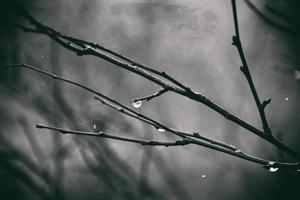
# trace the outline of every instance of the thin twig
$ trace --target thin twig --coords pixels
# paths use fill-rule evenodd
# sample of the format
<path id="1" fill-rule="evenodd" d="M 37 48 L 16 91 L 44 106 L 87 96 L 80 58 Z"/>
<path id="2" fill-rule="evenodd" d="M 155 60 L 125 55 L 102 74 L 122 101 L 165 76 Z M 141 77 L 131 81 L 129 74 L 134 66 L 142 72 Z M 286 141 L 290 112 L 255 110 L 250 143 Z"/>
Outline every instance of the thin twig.
<path id="1" fill-rule="evenodd" d="M 100 58 L 105 60 L 117 66 L 139 75 L 147 79 L 152 82 L 170 90 L 171 91 L 201 103 L 207 106 L 227 119 L 233 122 L 255 134 L 261 137 L 264 136 L 263 132 L 246 122 L 227 111 L 203 95 L 197 92 L 193 91 L 188 87 L 181 85 L 183 86 L 178 87 L 176 83 L 176 85 L 171 84 L 177 81 L 168 75 L 164 72 L 158 72 L 156 73 L 169 80 L 173 79 L 172 83 L 166 82 L 166 81 L 147 72 L 150 70 L 145 71 L 143 67 L 139 67 L 140 65 L 136 63 L 127 63 L 115 58 L 115 56 L 107 53 L 109 52 L 103 52 L 90 46 L 85 46 L 85 43 L 79 43 L 83 40 L 77 40 L 75 45 L 71 43 L 74 39 L 70 40 L 67 42 L 64 40 L 70 37 L 68 36 L 63 37 L 64 39 L 59 38 L 62 34 L 57 31 L 50 28 L 38 22 L 30 15 L 26 11 L 25 15 L 24 13 L 20 14 L 31 23 L 38 29 L 39 29 L 51 38 L 56 41 L 64 47 L 74 52 L 78 55 L 93 55 Z"/>
<path id="2" fill-rule="evenodd" d="M 139 120 L 143 122 L 153 126 L 157 129 L 168 131 L 172 133 L 176 134 L 180 133 L 182 136 L 195 138 L 211 143 L 211 144 L 223 147 L 233 151 L 242 152 L 242 150 L 241 150 L 236 147 L 232 145 L 229 145 L 219 141 L 203 136 L 202 136 L 198 133 L 189 133 L 171 128 L 156 121 L 140 113 L 121 104 L 119 104 L 119 106 L 114 105 L 99 98 L 95 96 L 94 98 L 99 101 L 103 104 L 124 114 Z"/>
<path id="3" fill-rule="evenodd" d="M 168 88 L 163 88 L 159 90 L 155 93 L 154 94 L 143 97 L 133 99 L 132 102 L 143 101 L 149 101 L 154 98 L 159 96 L 169 91 Z"/>
<path id="4" fill-rule="evenodd" d="M 36 124 L 36 127 L 40 129 L 45 129 L 57 131 L 63 134 L 72 134 L 79 135 L 92 136 L 108 138 L 116 140 L 139 144 L 143 145 L 152 146 L 163 146 L 167 147 L 172 146 L 181 146 L 186 145 L 191 143 L 191 141 L 187 139 L 183 138 L 185 139 L 174 141 L 164 141 L 148 140 L 138 139 L 127 137 L 112 135 L 101 131 L 98 133 L 91 132 L 77 131 L 68 130 L 54 127 L 47 126 L 39 124 Z"/>
<path id="5" fill-rule="evenodd" d="M 233 37 L 233 43 L 238 49 L 243 65 L 241 68 L 247 79 L 252 93 L 254 97 L 263 125 L 263 132 L 246 122 L 230 113 L 207 98 L 201 94 L 194 91 L 178 82 L 164 72 L 158 71 L 137 63 L 122 55 L 98 45 L 98 44 L 88 42 L 68 36 L 66 36 L 57 31 L 38 22 L 34 18 L 21 8 L 19 14 L 32 24 L 35 28 L 33 32 L 44 34 L 50 37 L 64 47 L 80 55 L 93 55 L 109 62 L 117 66 L 139 75 L 164 88 L 168 88 L 168 90 L 189 98 L 195 101 L 202 103 L 231 121 L 257 135 L 280 149 L 300 161 L 300 157 L 298 153 L 294 151 L 282 143 L 272 136 L 271 131 L 268 125 L 264 111 L 267 104 L 271 101 L 267 100 L 261 103 L 259 99 L 255 88 L 252 79 L 243 50 L 240 40 L 235 0 L 231 0 L 232 4 L 236 36 Z M 185 134 L 179 131 L 176 131 L 160 124 L 159 128 L 162 128 L 183 138 L 191 139 L 193 143 L 220 151 L 261 164 L 265 164 L 271 161 L 261 160 L 250 156 L 242 157 L 246 155 L 240 152 L 241 151 L 236 152 L 235 148 L 220 145 L 213 145 L 213 141 L 206 140 L 206 142 L 194 139 L 196 138 L 205 140 L 196 134 L 186 136 Z M 52 77 L 52 78 L 67 82 L 77 86 L 95 94 L 105 99 L 114 104 L 122 107 L 120 103 L 84 85 L 65 79 L 31 66 L 22 64 L 10 66 L 11 67 L 25 67 L 39 72 Z M 141 117 L 141 114 L 132 113 L 138 117 L 146 120 L 143 122 L 152 122 L 153 125 L 158 122 L 146 117 Z M 299 163 L 289 163 L 282 166 L 290 166 L 290 165 L 299 167 Z M 31 29 L 27 29 L 26 30 L 31 31 Z M 279 163 L 275 163 L 276 166 Z"/>
<path id="6" fill-rule="evenodd" d="M 270 161 L 258 158 L 248 155 L 244 153 L 240 150 L 230 145 L 201 136 L 198 134 L 191 134 L 173 129 L 159 123 L 154 120 L 139 113 L 104 95 L 96 91 L 91 88 L 73 81 L 63 78 L 48 72 L 29 65 L 23 64 L 16 64 L 14 65 L 5 66 L 5 68 L 20 67 L 24 67 L 38 72 L 51 77 L 54 79 L 62 81 L 79 87 L 99 96 L 133 113 L 139 117 L 144 118 L 146 123 L 153 122 L 153 124 L 149 123 L 157 128 L 161 128 L 165 130 L 181 137 L 186 138 L 192 141 L 192 143 L 222 152 L 228 154 L 260 164 L 267 165 Z M 280 167 L 295 168 L 298 166 L 298 162 L 296 163 L 284 163 L 276 162 L 276 167 L 278 163 Z M 273 142 L 278 146 L 283 145 L 279 141 L 275 140 L 271 142 Z M 200 138 L 202 140 L 196 140 Z"/>
<path id="7" fill-rule="evenodd" d="M 235 31 L 236 36 L 233 36 L 233 43 L 232 43 L 237 49 L 239 53 L 241 61 L 243 66 L 241 66 L 241 70 L 244 74 L 247 80 L 251 90 L 253 96 L 255 100 L 256 105 L 260 115 L 261 119 L 263 125 L 264 133 L 268 135 L 271 134 L 271 131 L 266 118 L 264 109 L 267 104 L 267 103 L 262 104 L 259 98 L 255 87 L 252 78 L 244 52 L 242 46 L 240 39 L 239 29 L 238 24 L 238 19 L 237 15 L 236 2 L 235 0 L 231 0 L 232 6 L 233 16 Z M 270 103 L 270 101 L 267 102 Z"/>
<path id="8" fill-rule="evenodd" d="M 199 145 L 208 148 L 228 154 L 237 157 L 265 166 L 269 166 L 279 168 L 299 169 L 299 163 L 285 163 L 270 161 L 250 156 L 239 151 L 234 151 L 207 143 L 189 138 L 183 138 L 182 140 L 162 142 L 162 141 L 149 140 L 145 140 L 119 136 L 108 134 L 104 132 L 100 131 L 99 133 L 80 131 L 78 131 L 63 129 L 55 127 L 47 126 L 39 124 L 36 124 L 36 127 L 40 129 L 46 129 L 55 131 L 59 132 L 63 134 L 71 134 L 88 136 L 108 138 L 121 141 L 140 144 L 142 145 L 155 146 L 163 146 L 167 147 L 172 146 L 181 146 L 191 144 Z"/>

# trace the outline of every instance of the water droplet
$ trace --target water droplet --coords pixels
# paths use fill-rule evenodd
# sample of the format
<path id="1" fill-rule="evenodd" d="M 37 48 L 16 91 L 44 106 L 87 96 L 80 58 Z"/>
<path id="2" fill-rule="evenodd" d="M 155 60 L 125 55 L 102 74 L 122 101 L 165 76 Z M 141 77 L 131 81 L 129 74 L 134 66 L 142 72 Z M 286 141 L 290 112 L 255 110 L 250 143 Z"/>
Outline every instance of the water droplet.
<path id="1" fill-rule="evenodd" d="M 275 162 L 271 161 L 266 165 L 265 164 L 264 168 L 271 172 L 276 172 L 279 168 L 274 166 L 275 164 Z"/>
<path id="2" fill-rule="evenodd" d="M 271 161 L 267 164 L 270 166 L 275 164 L 275 162 L 273 161 Z"/>
<path id="3" fill-rule="evenodd" d="M 287 97 L 286 96 L 285 101 L 288 101 L 290 99 Z"/>
<path id="4" fill-rule="evenodd" d="M 157 128 L 158 132 L 165 132 L 166 130 L 162 128 L 158 128 L 158 130 Z"/>
<path id="5" fill-rule="evenodd" d="M 204 174 L 201 175 L 202 178 L 206 178 L 206 175 Z"/>
<path id="6" fill-rule="evenodd" d="M 42 54 L 41 58 L 43 59 L 44 57 Z"/>
<path id="7" fill-rule="evenodd" d="M 271 172 L 275 172 L 279 169 L 275 167 L 274 167 L 270 167 L 269 170 Z"/>
<path id="8" fill-rule="evenodd" d="M 140 108 L 142 105 L 142 101 L 140 100 L 136 101 L 132 101 L 132 106 L 135 108 Z"/>
<path id="9" fill-rule="evenodd" d="M 96 124 L 94 124 L 93 127 L 95 130 L 97 128 Z"/>
<path id="10" fill-rule="evenodd" d="M 236 149 L 235 151 L 236 153 L 240 153 L 243 152 L 239 149 Z"/>

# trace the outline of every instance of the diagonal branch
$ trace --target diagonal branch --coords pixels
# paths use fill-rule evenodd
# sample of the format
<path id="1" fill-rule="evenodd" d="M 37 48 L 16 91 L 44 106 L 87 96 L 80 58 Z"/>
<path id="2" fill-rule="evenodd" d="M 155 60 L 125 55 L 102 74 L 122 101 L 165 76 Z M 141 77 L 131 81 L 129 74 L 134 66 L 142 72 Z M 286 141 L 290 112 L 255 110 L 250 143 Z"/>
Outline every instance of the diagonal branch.
<path id="1" fill-rule="evenodd" d="M 74 52 L 78 55 L 93 55 L 100 58 L 105 60 L 115 65 L 145 78 L 152 82 L 165 88 L 167 88 L 171 91 L 203 104 L 207 106 L 227 119 L 233 122 L 255 134 L 261 137 L 264 137 L 264 133 L 258 129 L 227 111 L 200 93 L 193 91 L 188 87 L 181 84 L 173 78 L 168 75 L 164 72 L 159 72 L 153 69 L 149 70 L 150 68 L 137 63 L 129 63 L 126 61 L 116 58 L 115 54 L 111 54 L 107 51 L 103 51 L 93 47 L 85 44 L 90 43 L 88 42 L 70 37 L 69 36 L 65 36 L 57 31 L 46 26 L 38 22 L 30 15 L 25 11 L 21 10 L 21 15 L 32 24 L 34 25 L 37 30 L 53 39 L 64 47 Z M 172 81 L 172 83 L 166 81 L 161 78 L 149 73 L 149 71 L 162 76 L 162 77 Z"/>
<path id="2" fill-rule="evenodd" d="M 172 146 L 181 146 L 191 144 L 202 146 L 208 148 L 234 156 L 246 160 L 259 164 L 263 165 L 266 169 L 274 168 L 272 169 L 285 168 L 299 170 L 299 163 L 285 163 L 270 161 L 258 158 L 245 154 L 240 151 L 232 151 L 228 149 L 224 148 L 200 141 L 189 138 L 184 138 L 181 140 L 166 142 L 151 140 L 145 140 L 119 136 L 108 134 L 101 131 L 98 133 L 81 131 L 77 131 L 64 129 L 37 124 L 36 127 L 40 129 L 46 129 L 55 131 L 59 132 L 63 134 L 71 134 L 88 136 L 108 138 L 116 140 L 144 145 L 153 146 L 163 146 L 167 147 Z"/>
<path id="3" fill-rule="evenodd" d="M 154 94 L 143 97 L 133 99 L 132 101 L 134 104 L 134 102 L 149 101 L 154 98 L 159 96 L 167 92 L 168 92 L 168 88 L 163 88 L 159 90 L 155 93 Z"/>
<path id="4" fill-rule="evenodd" d="M 148 140 L 138 139 L 127 137 L 112 135 L 101 131 L 98 133 L 91 132 L 77 131 L 69 130 L 53 127 L 43 125 L 39 124 L 36 124 L 36 127 L 40 129 L 45 129 L 57 131 L 63 134 L 70 134 L 81 135 L 99 137 L 108 138 L 112 139 L 126 142 L 135 143 L 143 145 L 152 146 L 163 146 L 167 147 L 172 146 L 181 146 L 186 145 L 192 143 L 189 140 L 184 138 L 185 139 L 174 141 L 164 141 Z"/>
<path id="5" fill-rule="evenodd" d="M 18 27 L 25 31 L 43 34 L 51 38 L 64 47 L 74 52 L 79 56 L 86 55 L 92 55 L 102 59 L 111 63 L 118 67 L 125 69 L 142 77 L 173 92 L 203 104 L 207 106 L 227 119 L 244 128 L 262 138 L 298 160 L 300 162 L 300 157 L 298 153 L 294 151 L 284 144 L 272 136 L 271 131 L 266 118 L 264 110 L 266 106 L 271 101 L 268 100 L 261 102 L 257 94 L 248 66 L 242 47 L 240 40 L 236 7 L 236 1 L 232 0 L 232 4 L 233 14 L 236 36 L 233 37 L 233 43 L 237 48 L 239 52 L 243 66 L 241 68 L 248 82 L 256 103 L 263 125 L 263 131 L 262 131 L 227 111 L 198 92 L 194 91 L 180 83 L 175 79 L 163 72 L 158 71 L 136 62 L 120 54 L 94 43 L 67 36 L 35 20 L 30 14 L 20 7 L 19 14 L 32 25 L 36 28 L 35 29 Z M 227 153 L 239 157 L 241 157 L 236 155 L 244 154 L 240 152 L 236 152 L 235 148 L 220 145 L 212 145 L 214 141 L 205 140 L 198 134 L 191 134 L 171 129 L 161 124 L 157 128 L 161 128 L 183 138 L 189 138 L 193 140 L 193 142 L 203 146 Z M 8 66 L 11 67 L 23 67 L 28 68 L 62 81 L 75 85 L 101 97 L 114 105 L 121 106 L 121 104 L 114 100 L 86 86 L 55 75 L 31 66 L 22 64 Z M 154 126 L 155 121 L 145 116 L 141 118 L 141 114 L 130 113 L 144 120 L 144 122 L 151 122 Z M 256 163 L 266 164 L 264 159 L 264 161 L 254 159 Z M 254 161 L 252 156 L 243 159 Z M 207 142 L 200 141 L 202 140 Z"/>
<path id="6" fill-rule="evenodd" d="M 174 129 L 160 123 L 152 119 L 121 104 L 118 105 L 120 106 L 117 106 L 97 97 L 93 97 L 99 101 L 103 104 L 107 106 L 124 114 L 139 120 L 150 125 L 151 125 L 157 129 L 162 131 L 166 131 L 174 133 L 179 133 L 184 136 L 186 137 L 190 137 L 202 140 L 210 143 L 214 145 L 221 146 L 221 147 L 229 149 L 229 150 L 241 152 L 241 150 L 234 146 L 233 145 L 229 145 L 225 143 L 203 136 L 202 136 L 198 133 L 189 133 Z"/>
<path id="7" fill-rule="evenodd" d="M 175 146 L 182 145 L 186 143 L 190 144 L 194 144 L 211 149 L 240 158 L 246 160 L 269 167 L 275 168 L 275 167 L 279 168 L 299 169 L 300 167 L 299 162 L 293 163 L 285 163 L 270 161 L 245 154 L 239 149 L 235 147 L 200 135 L 201 134 L 195 133 L 191 134 L 173 129 L 161 124 L 150 118 L 133 110 L 110 98 L 96 91 L 91 88 L 81 84 L 61 77 L 48 72 L 29 65 L 23 64 L 18 64 L 14 65 L 5 66 L 5 68 L 20 67 L 27 68 L 40 73 L 51 77 L 55 80 L 59 80 L 76 86 L 95 94 L 110 102 L 110 107 L 120 110 L 124 109 L 122 113 L 126 114 L 130 113 L 132 117 L 136 116 L 135 118 L 158 128 L 162 128 L 166 131 L 170 132 L 182 138 L 182 140 L 178 140 L 174 142 L 169 143 L 151 142 L 144 142 L 140 140 L 132 138 L 125 138 L 111 135 L 107 134 L 101 135 L 104 137 L 122 140 L 130 142 L 138 143 L 146 145 L 150 144 L 153 145 L 158 145 L 165 144 L 169 146 Z M 59 131 L 60 132 L 78 134 L 84 135 L 97 136 L 96 133 L 82 132 L 74 131 L 70 131 L 58 128 L 50 127 L 42 125 L 37 125 L 37 128 L 46 128 Z M 122 107 L 120 108 L 116 107 L 115 105 Z M 185 141 L 183 142 L 177 142 L 179 141 Z"/>

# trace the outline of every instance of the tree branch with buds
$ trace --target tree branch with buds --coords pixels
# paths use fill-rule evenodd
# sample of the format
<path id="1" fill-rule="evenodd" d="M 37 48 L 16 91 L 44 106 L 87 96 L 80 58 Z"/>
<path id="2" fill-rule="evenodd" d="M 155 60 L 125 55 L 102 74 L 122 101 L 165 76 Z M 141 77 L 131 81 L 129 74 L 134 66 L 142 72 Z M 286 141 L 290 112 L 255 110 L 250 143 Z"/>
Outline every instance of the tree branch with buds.
<path id="1" fill-rule="evenodd" d="M 154 127 L 162 132 L 167 132 L 181 138 L 180 140 L 170 141 L 165 142 L 152 140 L 145 140 L 118 136 L 103 132 L 97 133 L 86 132 L 64 129 L 42 125 L 37 125 L 37 128 L 47 129 L 57 131 L 64 134 L 70 134 L 103 137 L 117 140 L 145 145 L 156 146 L 179 146 L 192 144 L 202 146 L 262 165 L 271 170 L 282 168 L 287 168 L 296 170 L 300 169 L 300 155 L 277 139 L 273 136 L 266 117 L 265 110 L 266 106 L 272 101 L 269 99 L 261 102 L 254 84 L 242 45 L 239 30 L 238 17 L 235 0 L 231 0 L 235 34 L 232 39 L 232 44 L 237 48 L 242 64 L 241 69 L 248 83 L 261 119 L 263 130 L 255 127 L 215 103 L 200 93 L 183 84 L 170 75 L 163 71 L 156 70 L 143 64 L 141 64 L 127 57 L 101 45 L 72 37 L 61 33 L 54 29 L 39 22 L 20 6 L 18 6 L 17 14 L 24 18 L 26 21 L 30 23 L 31 27 L 15 24 L 11 25 L 26 32 L 30 32 L 45 35 L 52 39 L 65 48 L 75 53 L 79 56 L 90 55 L 97 57 L 113 64 L 112 66 L 116 66 L 138 75 L 161 87 L 158 91 L 151 95 L 134 99 L 132 101 L 135 108 L 141 107 L 142 101 L 149 101 L 162 95 L 168 92 L 172 92 L 190 99 L 197 102 L 205 105 L 228 120 L 258 136 L 294 158 L 297 161 L 293 163 L 286 163 L 271 161 L 248 155 L 241 150 L 231 145 L 203 136 L 198 133 L 190 133 L 174 129 L 167 126 L 122 104 L 119 102 L 91 88 L 79 83 L 56 75 L 27 64 L 16 64 L 7 66 L 4 68 L 18 68 L 23 67 L 51 77 L 55 80 L 59 80 L 88 91 L 95 95 L 95 99 L 109 107 Z"/>

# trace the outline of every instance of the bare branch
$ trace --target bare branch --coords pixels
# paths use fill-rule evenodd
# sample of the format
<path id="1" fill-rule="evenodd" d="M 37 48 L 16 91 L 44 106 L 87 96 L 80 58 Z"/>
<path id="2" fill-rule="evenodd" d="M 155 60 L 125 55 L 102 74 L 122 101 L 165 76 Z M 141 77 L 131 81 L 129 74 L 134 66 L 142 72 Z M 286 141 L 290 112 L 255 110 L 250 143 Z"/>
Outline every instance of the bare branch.
<path id="1" fill-rule="evenodd" d="M 70 134 L 81 135 L 99 137 L 108 138 L 116 140 L 139 144 L 143 145 L 152 146 L 163 146 L 167 147 L 172 146 L 181 146 L 186 145 L 191 143 L 191 141 L 187 139 L 183 138 L 185 139 L 174 141 L 167 141 L 165 142 L 152 140 L 148 140 L 138 139 L 127 137 L 118 136 L 109 134 L 101 131 L 98 133 L 91 132 L 77 131 L 68 130 L 54 127 L 47 126 L 39 124 L 36 124 L 36 127 L 40 129 L 45 129 L 57 131 L 63 134 Z"/>
<path id="2" fill-rule="evenodd" d="M 133 100 L 136 101 L 149 100 L 166 92 L 171 91 L 203 104 L 207 106 L 227 119 L 244 128 L 262 138 L 296 159 L 300 162 L 300 155 L 272 136 L 271 131 L 266 118 L 264 108 L 270 103 L 271 99 L 261 102 L 259 98 L 250 73 L 246 58 L 244 54 L 240 38 L 237 13 L 235 0 L 231 0 L 235 31 L 235 36 L 233 36 L 233 43 L 237 48 L 241 59 L 242 65 L 241 69 L 247 80 L 261 118 L 263 126 L 263 131 L 260 130 L 227 111 L 198 92 L 194 91 L 180 83 L 174 78 L 163 72 L 158 71 L 136 62 L 118 53 L 94 43 L 89 42 L 79 39 L 67 36 L 37 21 L 28 13 L 20 7 L 19 11 L 21 16 L 33 25 L 35 29 L 28 28 L 21 26 L 16 27 L 25 31 L 43 34 L 51 38 L 64 47 L 74 52 L 79 56 L 86 55 L 92 55 L 105 60 L 115 65 L 138 75 L 158 85 L 162 86 L 163 89 L 151 95 Z M 299 169 L 299 162 L 295 163 L 282 163 L 265 160 L 244 154 L 241 150 L 233 146 L 201 136 L 197 133 L 187 133 L 170 128 L 152 119 L 133 110 L 85 85 L 63 78 L 29 65 L 21 64 L 6 66 L 9 67 L 25 67 L 51 77 L 54 79 L 60 80 L 79 87 L 99 96 L 106 100 L 99 100 L 106 105 L 117 110 L 122 113 L 135 118 L 151 125 L 159 129 L 167 131 L 181 137 L 183 141 L 187 140 L 191 143 L 206 147 L 257 163 L 274 167 L 282 167 L 295 168 Z M 58 128 L 51 129 L 58 131 Z M 109 137 L 111 135 L 103 133 Z"/>
<path id="3" fill-rule="evenodd" d="M 155 146 L 163 146 L 167 147 L 172 146 L 181 146 L 191 144 L 199 145 L 208 148 L 228 154 L 243 159 L 250 161 L 254 163 L 261 164 L 266 167 L 268 166 L 272 166 L 274 168 L 285 168 L 298 170 L 300 166 L 298 162 L 296 163 L 283 163 L 271 161 L 266 160 L 258 158 L 245 154 L 240 151 L 232 151 L 228 149 L 224 148 L 200 141 L 189 138 L 184 138 L 181 140 L 173 141 L 169 142 L 169 141 L 165 142 L 152 140 L 145 140 L 126 137 L 117 136 L 109 134 L 102 132 L 102 131 L 98 133 L 81 131 L 68 130 L 55 127 L 52 127 L 39 124 L 36 124 L 36 127 L 40 129 L 45 129 L 57 131 L 63 134 L 71 134 L 88 136 L 108 138 L 121 141 L 140 144 L 142 145 Z"/>
<path id="4" fill-rule="evenodd" d="M 93 47 L 93 45 L 85 45 L 90 42 L 84 42 L 83 40 L 75 39 L 69 36 L 65 36 L 57 31 L 46 26 L 36 21 L 33 17 L 23 10 L 22 9 L 21 15 L 27 20 L 34 25 L 37 30 L 39 30 L 51 38 L 56 41 L 64 47 L 74 52 L 78 55 L 93 55 L 100 58 L 105 60 L 117 66 L 139 75 L 158 85 L 162 86 L 163 88 L 167 88 L 171 91 L 201 103 L 207 106 L 227 119 L 239 125 L 253 133 L 263 138 L 264 133 L 258 129 L 254 127 L 248 123 L 235 116 L 219 106 L 200 93 L 193 91 L 188 87 L 184 86 L 168 75 L 164 72 L 160 72 L 149 68 L 135 62 L 133 63 L 129 63 L 125 60 L 121 60 L 116 58 L 115 54 L 111 54 L 107 51 L 103 51 Z M 149 72 L 159 75 L 166 79 L 171 81 L 172 83 L 166 81 L 160 78 L 155 76 Z M 171 84 L 175 82 L 175 85 Z M 146 67 L 148 69 L 145 71 Z"/>
<path id="5" fill-rule="evenodd" d="M 133 99 L 132 102 L 143 101 L 149 101 L 154 98 L 159 96 L 169 91 L 167 88 L 163 88 L 159 90 L 155 93 L 151 95 L 143 97 Z"/>
<path id="6" fill-rule="evenodd" d="M 5 68 L 24 67 L 38 72 L 53 78 L 79 87 L 99 96 L 110 102 L 119 106 L 125 110 L 130 112 L 137 116 L 137 118 L 144 122 L 156 127 L 157 128 L 161 128 L 165 130 L 181 137 L 186 138 L 192 141 L 191 143 L 196 144 L 228 154 L 260 164 L 266 165 L 271 161 L 269 161 L 244 154 L 241 150 L 231 145 L 226 144 L 200 135 L 196 133 L 192 134 L 176 130 L 168 127 L 148 117 L 144 116 L 144 115 L 133 110 L 110 98 L 84 85 L 78 83 L 58 76 L 48 72 L 29 65 L 23 64 L 18 64 L 14 65 L 5 66 Z M 284 145 L 278 141 L 273 137 L 269 139 L 272 143 L 277 144 L 274 146 L 285 148 L 279 145 Z M 280 164 L 280 167 L 290 167 L 290 165 L 294 167 L 299 163 L 288 163 L 286 164 Z M 141 120 L 141 118 L 144 119 L 145 120 Z M 278 163 L 280 162 L 275 162 Z"/>
<path id="7" fill-rule="evenodd" d="M 260 115 L 261 119 L 263 125 L 264 133 L 268 135 L 271 134 L 271 131 L 266 118 L 264 110 L 266 103 L 262 104 L 259 98 L 255 87 L 252 78 L 251 74 L 249 70 L 248 64 L 245 56 L 244 53 L 240 39 L 239 29 L 238 24 L 238 20 L 236 6 L 236 2 L 235 0 L 231 0 L 232 6 L 233 15 L 235 31 L 236 36 L 233 36 L 233 40 L 232 44 L 236 47 L 239 53 L 243 66 L 241 66 L 241 70 L 244 74 L 247 80 L 249 85 L 257 107 Z"/>

